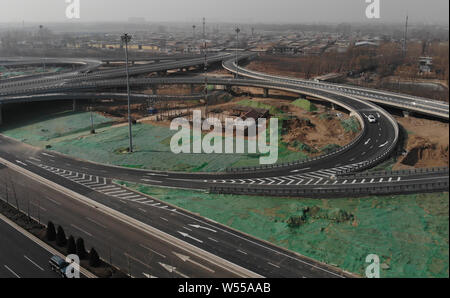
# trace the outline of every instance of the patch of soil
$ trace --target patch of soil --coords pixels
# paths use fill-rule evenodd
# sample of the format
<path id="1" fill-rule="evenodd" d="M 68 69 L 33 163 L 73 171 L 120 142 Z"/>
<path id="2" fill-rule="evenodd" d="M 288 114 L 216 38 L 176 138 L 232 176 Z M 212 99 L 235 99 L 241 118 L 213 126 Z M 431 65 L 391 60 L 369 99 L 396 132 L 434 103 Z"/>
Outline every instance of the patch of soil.
<path id="1" fill-rule="evenodd" d="M 357 133 L 346 133 L 336 115 L 336 111 L 330 110 L 325 106 L 315 103 L 318 110 L 314 112 L 309 112 L 302 109 L 291 104 L 292 100 L 287 100 L 267 98 L 237 97 L 232 102 L 221 106 L 222 109 L 230 108 L 235 102 L 249 99 L 273 106 L 292 118 L 286 121 L 287 128 L 286 132 L 282 137 L 283 141 L 288 144 L 292 144 L 296 140 L 307 145 L 312 148 L 315 148 L 318 152 L 322 148 L 330 144 L 335 144 L 343 146 L 349 143 L 356 137 Z M 349 118 L 344 113 L 342 119 Z M 289 149 L 298 150 L 292 147 Z"/>
<path id="2" fill-rule="evenodd" d="M 406 144 L 406 148 L 407 154 L 401 158 L 399 160 L 394 166 L 393 170 L 402 169 L 407 169 L 413 167 L 417 168 L 434 167 L 448 167 L 449 163 L 449 124 L 425 119 L 413 118 L 414 117 L 402 118 L 398 117 L 397 120 L 405 129 L 408 133 L 408 138 Z"/>
<path id="3" fill-rule="evenodd" d="M 292 70 L 292 65 L 295 65 L 297 63 L 301 63 L 302 59 L 294 57 L 276 57 L 276 59 L 265 59 L 264 61 L 258 60 L 254 60 L 249 63 L 245 68 L 256 71 L 269 74 L 282 76 L 286 76 L 298 78 L 305 78 L 304 74 L 300 72 Z"/>

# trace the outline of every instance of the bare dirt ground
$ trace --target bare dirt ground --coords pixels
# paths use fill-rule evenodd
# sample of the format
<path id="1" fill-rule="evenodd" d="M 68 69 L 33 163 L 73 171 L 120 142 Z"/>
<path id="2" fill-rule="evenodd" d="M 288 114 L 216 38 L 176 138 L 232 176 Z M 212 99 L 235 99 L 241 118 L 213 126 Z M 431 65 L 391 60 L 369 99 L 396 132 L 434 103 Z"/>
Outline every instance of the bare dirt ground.
<path id="1" fill-rule="evenodd" d="M 291 104 L 291 100 L 245 96 L 236 97 L 230 102 L 209 107 L 210 111 L 222 111 L 226 113 L 232 110 L 236 106 L 238 101 L 250 100 L 274 107 L 285 115 L 289 115 L 293 119 L 287 121 L 286 125 L 288 125 L 287 133 L 283 137 L 283 141 L 288 144 L 292 144 L 295 140 L 318 150 L 329 144 L 335 144 L 342 146 L 349 143 L 356 137 L 356 133 L 347 133 L 343 128 L 338 117 L 336 115 L 336 111 L 329 110 L 324 106 L 316 104 L 318 110 L 314 112 L 308 112 Z M 331 117 L 327 119 L 320 116 L 328 113 Z M 288 95 L 284 92 L 273 92 L 282 95 Z M 344 113 L 342 119 L 349 118 Z M 298 149 L 290 147 L 293 151 Z"/>
<path id="2" fill-rule="evenodd" d="M 407 155 L 400 159 L 392 169 L 405 169 L 413 167 L 417 168 L 432 167 L 440 167 L 449 166 L 449 124 L 425 119 L 421 119 L 412 117 L 406 118 L 397 117 L 397 121 L 403 126 L 408 133 L 408 139 L 406 145 Z"/>
<path id="3" fill-rule="evenodd" d="M 418 168 L 448 166 L 449 164 L 449 124 L 441 122 L 411 117 L 407 118 L 398 117 L 397 119 L 402 126 L 408 131 L 409 135 L 406 146 L 408 154 L 398 160 L 392 169 L 402 169 L 414 167 Z M 288 63 L 296 63 L 296 58 L 286 57 L 278 57 L 279 61 L 254 61 L 250 62 L 247 68 L 257 71 L 265 72 L 270 74 L 304 78 L 304 74 L 299 72 L 293 71 L 293 67 L 286 68 Z M 316 139 L 321 139 L 322 136 L 326 136 L 327 132 L 326 130 L 322 135 L 314 136 Z M 307 135 L 313 137 L 311 132 Z M 313 143 L 312 140 L 308 143 Z"/>
<path id="4" fill-rule="evenodd" d="M 292 144 L 296 141 L 304 144 L 318 151 L 308 154 L 312 156 L 320 154 L 320 149 L 330 144 L 335 144 L 342 146 L 350 142 L 356 135 L 356 133 L 345 132 L 340 122 L 340 119 L 345 119 L 349 116 L 343 113 L 339 119 L 336 113 L 325 106 L 316 103 L 317 111 L 313 112 L 306 111 L 291 104 L 294 95 L 286 92 L 278 91 L 271 91 L 271 95 L 276 96 L 285 96 L 292 97 L 292 100 L 275 98 L 264 98 L 257 95 L 256 97 L 248 96 L 239 96 L 228 102 L 208 106 L 209 113 L 218 113 L 225 117 L 230 114 L 234 107 L 238 106 L 237 102 L 245 100 L 249 100 L 273 107 L 280 111 L 281 114 L 289 116 L 291 120 L 284 121 L 287 133 L 282 136 L 282 140 L 287 144 Z M 132 118 L 144 123 L 160 126 L 170 127 L 170 120 L 156 121 L 154 116 L 148 118 L 147 104 L 132 104 Z M 98 105 L 94 107 L 95 111 L 109 117 L 113 116 L 120 118 L 121 122 L 126 123 L 127 107 L 125 101 L 123 104 L 107 105 Z M 198 105 L 201 104 L 196 101 L 186 105 L 186 102 L 175 102 L 157 104 L 158 110 L 165 109 L 170 109 L 172 113 L 180 112 L 184 115 L 190 109 L 200 109 L 204 115 L 204 107 Z M 257 88 L 241 88 L 236 91 L 254 93 L 258 94 L 263 93 Z M 165 91 L 172 95 L 175 88 L 169 88 Z M 299 149 L 289 145 L 289 149 L 296 151 Z M 185 90 L 181 90 L 178 94 L 188 94 Z M 162 94 L 160 88 L 157 93 Z M 322 117 L 325 113 L 329 117 Z M 151 93 L 151 89 L 147 92 Z"/>
<path id="5" fill-rule="evenodd" d="M 244 67 L 247 69 L 270 74 L 275 75 L 286 76 L 300 78 L 305 78 L 305 74 L 294 70 L 292 70 L 292 65 L 295 65 L 295 63 L 300 63 L 300 59 L 293 57 L 279 57 L 276 59 L 280 61 L 264 61 L 264 62 L 256 60 L 252 61 Z M 282 65 L 290 65 L 289 69 L 288 69 Z"/>

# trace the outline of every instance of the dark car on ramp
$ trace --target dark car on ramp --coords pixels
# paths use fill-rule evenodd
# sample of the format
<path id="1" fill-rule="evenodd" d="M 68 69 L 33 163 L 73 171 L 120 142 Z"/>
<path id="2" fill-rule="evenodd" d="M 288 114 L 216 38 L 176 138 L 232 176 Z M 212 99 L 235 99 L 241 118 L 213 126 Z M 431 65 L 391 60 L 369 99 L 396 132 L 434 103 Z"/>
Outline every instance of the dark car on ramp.
<path id="1" fill-rule="evenodd" d="M 69 265 L 69 263 L 65 261 L 65 260 L 58 256 L 55 255 L 51 257 L 49 263 L 50 266 L 52 271 L 54 271 L 60 275 L 61 277 L 66 278 L 66 269 Z"/>

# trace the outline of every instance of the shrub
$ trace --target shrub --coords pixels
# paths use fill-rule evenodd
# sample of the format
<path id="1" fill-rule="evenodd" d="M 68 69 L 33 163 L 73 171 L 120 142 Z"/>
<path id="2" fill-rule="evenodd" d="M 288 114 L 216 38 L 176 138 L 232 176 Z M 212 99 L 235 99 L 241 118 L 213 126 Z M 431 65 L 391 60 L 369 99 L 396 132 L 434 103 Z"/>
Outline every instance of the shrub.
<path id="1" fill-rule="evenodd" d="M 100 264 L 100 259 L 98 254 L 94 248 L 91 248 L 89 255 L 89 265 L 93 267 L 98 267 Z"/>
<path id="2" fill-rule="evenodd" d="M 76 254 L 77 250 L 76 249 L 76 245 L 74 237 L 71 235 L 68 240 L 67 243 L 67 253 L 70 254 Z"/>
<path id="3" fill-rule="evenodd" d="M 56 238 L 56 233 L 54 224 L 50 221 L 49 220 L 47 227 L 46 236 L 48 241 L 54 241 Z"/>
<path id="4" fill-rule="evenodd" d="M 76 242 L 76 252 L 79 258 L 81 259 L 85 259 L 87 254 L 84 243 L 84 240 L 82 238 L 78 238 Z"/>
<path id="5" fill-rule="evenodd" d="M 66 246 L 67 242 L 66 236 L 64 231 L 62 227 L 63 226 L 58 226 L 56 237 L 56 244 L 61 247 Z"/>

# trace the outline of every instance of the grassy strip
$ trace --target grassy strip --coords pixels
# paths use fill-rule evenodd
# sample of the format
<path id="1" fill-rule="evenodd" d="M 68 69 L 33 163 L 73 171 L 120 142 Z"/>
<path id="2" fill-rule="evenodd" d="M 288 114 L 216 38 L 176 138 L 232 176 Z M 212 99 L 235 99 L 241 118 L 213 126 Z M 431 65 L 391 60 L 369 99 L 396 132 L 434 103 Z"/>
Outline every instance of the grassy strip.
<path id="1" fill-rule="evenodd" d="M 219 222 L 244 232 L 326 263 L 335 265 L 348 271 L 364 275 L 366 265 L 365 260 L 367 255 L 373 253 L 379 255 L 382 265 L 381 277 L 448 277 L 449 248 L 448 244 L 449 230 L 448 224 L 449 216 L 449 194 L 444 193 L 357 198 L 325 199 L 302 199 L 210 194 L 195 191 L 170 189 L 131 184 L 126 184 L 132 188 L 162 200 Z"/>

